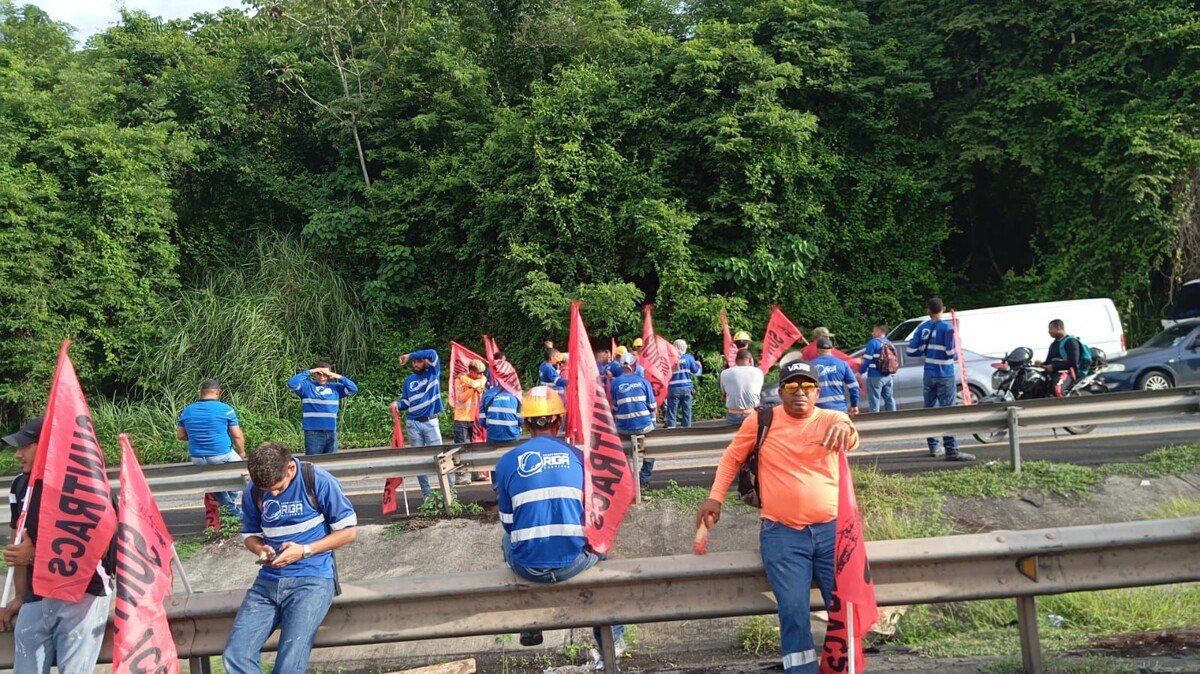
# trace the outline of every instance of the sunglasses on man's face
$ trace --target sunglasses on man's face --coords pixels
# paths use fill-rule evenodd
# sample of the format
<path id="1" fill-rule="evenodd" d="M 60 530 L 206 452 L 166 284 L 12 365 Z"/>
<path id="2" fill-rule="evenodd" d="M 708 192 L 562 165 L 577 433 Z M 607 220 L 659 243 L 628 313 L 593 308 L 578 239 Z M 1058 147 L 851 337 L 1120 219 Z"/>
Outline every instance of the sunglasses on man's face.
<path id="1" fill-rule="evenodd" d="M 790 394 L 794 394 L 798 391 L 803 391 L 806 395 L 819 389 L 817 384 L 810 382 L 787 382 L 782 385 L 782 389 Z"/>

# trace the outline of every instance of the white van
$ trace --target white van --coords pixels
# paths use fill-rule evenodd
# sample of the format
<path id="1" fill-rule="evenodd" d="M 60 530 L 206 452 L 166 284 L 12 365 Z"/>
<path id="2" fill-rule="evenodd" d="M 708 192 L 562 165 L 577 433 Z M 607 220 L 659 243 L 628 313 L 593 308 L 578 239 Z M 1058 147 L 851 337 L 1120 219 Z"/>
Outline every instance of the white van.
<path id="1" fill-rule="evenodd" d="M 956 311 L 961 348 L 989 357 L 1000 359 L 1015 348 L 1023 346 L 1031 348 L 1039 359 L 1043 359 L 1052 339 L 1046 330 L 1050 320 L 1061 319 L 1068 334 L 1078 337 L 1090 347 L 1102 349 L 1109 359 L 1123 356 L 1126 350 L 1125 336 L 1114 303 L 1109 298 L 1094 298 L 985 308 Z M 926 316 L 906 320 L 891 331 L 888 337 L 894 342 L 907 342 Z M 951 319 L 948 307 L 943 315 L 946 320 Z"/>

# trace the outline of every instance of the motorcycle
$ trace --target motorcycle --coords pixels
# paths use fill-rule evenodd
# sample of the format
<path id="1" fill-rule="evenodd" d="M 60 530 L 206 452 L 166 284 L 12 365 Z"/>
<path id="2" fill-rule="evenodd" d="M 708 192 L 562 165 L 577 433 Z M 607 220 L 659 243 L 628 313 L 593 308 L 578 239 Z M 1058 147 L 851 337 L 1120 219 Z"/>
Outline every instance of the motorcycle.
<path id="1" fill-rule="evenodd" d="M 1034 358 L 1033 351 L 1027 347 L 1018 347 L 1005 356 L 1003 360 L 992 365 L 995 370 L 992 377 L 993 394 L 981 399 L 981 404 L 1053 397 L 1075 397 L 1105 392 L 1108 388 L 1097 379 L 1108 367 L 1105 354 L 1098 349 L 1092 349 L 1093 367 L 1089 374 L 1076 380 L 1065 390 L 1059 390 L 1056 374 L 1046 372 Z M 1006 438 L 1007 430 L 984 434 L 974 434 L 975 439 L 984 444 L 998 442 Z M 1092 425 L 1063 426 L 1068 434 L 1079 435 L 1090 433 L 1096 426 Z"/>

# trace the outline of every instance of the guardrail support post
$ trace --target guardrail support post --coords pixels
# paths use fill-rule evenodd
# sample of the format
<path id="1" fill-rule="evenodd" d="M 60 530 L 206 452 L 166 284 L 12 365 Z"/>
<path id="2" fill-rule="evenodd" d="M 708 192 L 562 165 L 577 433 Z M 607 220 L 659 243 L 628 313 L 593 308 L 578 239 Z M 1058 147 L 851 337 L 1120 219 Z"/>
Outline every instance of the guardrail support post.
<path id="1" fill-rule="evenodd" d="M 1012 406 L 1007 408 L 1007 424 L 1011 457 L 1011 461 L 1014 473 L 1021 474 L 1021 462 L 1018 418 L 1019 412 L 1019 407 Z"/>
<path id="2" fill-rule="evenodd" d="M 1023 669 L 1026 674 L 1043 674 L 1044 670 L 1040 645 L 1035 598 L 1031 596 L 1023 596 L 1016 599 L 1017 604 L 1018 626 L 1022 651 Z"/>
<path id="3" fill-rule="evenodd" d="M 189 674 L 212 674 L 211 662 L 210 658 L 206 657 L 197 657 L 189 659 Z"/>
<path id="4" fill-rule="evenodd" d="M 640 481 L 640 474 L 645 457 L 645 435 L 634 435 L 630 437 L 631 445 L 631 452 L 633 460 L 631 463 L 634 473 L 633 477 L 635 493 L 635 497 L 634 502 L 639 505 L 643 503 Z"/>
<path id="5" fill-rule="evenodd" d="M 616 674 L 618 671 L 618 665 L 612 626 L 610 625 L 603 625 L 599 627 L 600 641 L 600 651 L 604 664 L 604 672 L 607 674 Z"/>
<path id="6" fill-rule="evenodd" d="M 438 480 L 442 491 L 444 511 L 447 516 L 451 515 L 451 510 L 454 497 L 452 490 L 452 483 L 450 476 L 457 468 L 456 462 L 457 454 L 460 448 L 456 447 L 437 456 L 438 468 Z"/>

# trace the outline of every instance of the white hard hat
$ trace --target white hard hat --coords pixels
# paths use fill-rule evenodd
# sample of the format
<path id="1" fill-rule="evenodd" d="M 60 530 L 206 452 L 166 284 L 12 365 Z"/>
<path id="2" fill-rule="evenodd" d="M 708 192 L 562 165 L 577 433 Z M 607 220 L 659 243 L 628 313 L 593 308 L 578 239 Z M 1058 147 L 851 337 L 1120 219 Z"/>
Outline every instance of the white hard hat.
<path id="1" fill-rule="evenodd" d="M 673 342 L 673 345 L 682 353 L 686 353 L 688 346 L 687 342 L 682 339 L 678 339 Z"/>

